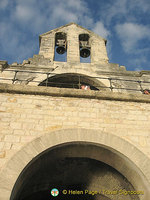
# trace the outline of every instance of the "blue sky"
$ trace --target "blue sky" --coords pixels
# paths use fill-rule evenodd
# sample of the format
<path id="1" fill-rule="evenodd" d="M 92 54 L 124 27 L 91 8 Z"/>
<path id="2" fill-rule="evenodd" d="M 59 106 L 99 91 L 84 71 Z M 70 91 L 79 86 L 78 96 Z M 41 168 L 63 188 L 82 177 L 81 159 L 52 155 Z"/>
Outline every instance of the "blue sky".
<path id="1" fill-rule="evenodd" d="M 127 70 L 150 70 L 150 0 L 0 0 L 0 60 L 7 60 L 9 64 L 15 62 L 22 63 L 23 60 L 33 56 L 33 54 L 38 54 L 39 48 L 39 41 L 38 36 L 43 33 L 53 29 L 71 22 L 74 22 L 94 32 L 107 39 L 107 48 L 109 61 L 113 63 L 117 63 L 120 65 L 125 65 Z"/>

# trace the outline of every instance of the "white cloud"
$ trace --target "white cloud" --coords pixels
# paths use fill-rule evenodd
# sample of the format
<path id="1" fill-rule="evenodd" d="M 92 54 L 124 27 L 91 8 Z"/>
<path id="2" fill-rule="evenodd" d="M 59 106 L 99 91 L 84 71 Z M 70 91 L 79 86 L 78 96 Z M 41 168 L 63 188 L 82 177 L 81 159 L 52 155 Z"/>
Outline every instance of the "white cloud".
<path id="1" fill-rule="evenodd" d="M 24 1 L 20 0 L 14 0 L 16 1 L 16 5 L 12 12 L 11 13 L 11 18 L 10 20 L 14 23 L 19 24 L 21 28 L 25 27 L 26 31 L 29 30 L 35 33 L 35 30 L 38 34 L 38 32 L 42 33 L 44 31 L 48 31 L 47 27 L 49 27 L 49 30 L 57 27 L 58 26 L 71 22 L 75 22 L 80 24 L 81 25 L 87 26 L 89 27 L 93 24 L 93 20 L 90 16 L 90 11 L 87 6 L 87 3 L 83 0 L 69 0 L 66 4 L 66 0 L 54 0 L 56 1 L 50 0 L 45 0 L 44 3 L 40 1 L 32 0 L 33 1 L 29 0 Z"/>
<path id="2" fill-rule="evenodd" d="M 7 7 L 8 3 L 9 0 L 1 0 L 0 3 L 0 9 L 5 9 Z"/>
<path id="3" fill-rule="evenodd" d="M 90 12 L 87 6 L 87 3 L 83 0 L 70 0 L 66 2 L 66 0 L 54 0 L 56 1 L 50 0 L 41 1 L 33 0 L 15 0 L 13 1 L 1 0 L 0 5 L 7 6 L 7 9 L 9 9 L 9 15 L 5 15 L 5 20 L 3 17 L 4 23 L 2 24 L 1 22 L 0 41 L 3 50 L 3 54 L 7 55 L 9 57 L 13 57 L 13 59 L 19 62 L 26 56 L 32 55 L 35 53 L 36 45 L 38 46 L 38 41 L 36 44 L 32 37 L 37 36 L 40 34 L 70 22 L 75 22 L 85 26 L 90 26 L 93 24 L 93 20 L 90 16 Z M 9 5 L 7 4 L 9 1 Z"/>
<path id="4" fill-rule="evenodd" d="M 150 5 L 149 0 L 129 0 L 128 3 L 129 9 L 132 10 L 132 9 L 135 10 L 137 9 L 145 13 L 146 11 L 147 13 L 150 9 Z"/>
<path id="5" fill-rule="evenodd" d="M 33 18 L 35 14 L 33 8 L 27 7 L 29 6 L 18 5 L 16 8 L 15 15 L 16 19 L 22 22 L 26 21 L 27 22 Z"/>
<path id="6" fill-rule="evenodd" d="M 67 1 L 67 3 L 66 4 L 66 0 L 61 0 L 60 2 L 59 0 L 56 7 L 56 4 L 51 7 L 51 21 L 55 22 L 55 26 L 58 25 L 60 25 L 60 23 L 65 24 L 71 22 L 75 22 L 85 26 L 86 25 L 88 26 L 92 24 L 93 23 L 93 19 L 90 16 L 90 11 L 87 6 L 86 2 L 82 0 L 75 0 L 77 1 L 71 0 Z"/>
<path id="7" fill-rule="evenodd" d="M 149 0 L 118 0 L 102 1 L 97 1 L 96 5 L 103 5 L 98 8 L 98 6 L 92 13 L 92 8 L 89 7 L 88 1 L 84 0 L 46 0 L 42 1 L 32 0 L 15 0 L 11 1 L 7 0 L 0 0 L 0 9 L 4 9 L 1 13 L 5 11 L 5 7 L 8 14 L 2 15 L 0 21 L 4 20 L 3 21 L 3 25 L 1 22 L 0 31 L 0 44 L 3 49 L 1 55 L 5 55 L 17 62 L 20 56 L 19 63 L 21 58 L 28 56 L 32 57 L 32 56 L 38 48 L 38 35 L 45 32 L 66 24 L 70 22 L 75 22 L 80 25 L 93 31 L 108 40 L 107 50 L 111 57 L 112 52 L 111 49 L 112 44 L 114 43 L 113 40 L 109 41 L 112 37 L 114 32 L 114 28 L 119 37 L 125 51 L 129 53 L 133 53 L 135 48 L 139 43 L 142 39 L 149 38 L 148 32 L 150 32 L 149 27 L 136 23 L 140 16 L 141 16 L 141 12 L 146 13 L 150 8 Z M 143 45 L 143 49 L 139 48 L 135 51 L 142 55 L 142 54 L 147 56 L 150 51 L 148 47 Z M 37 41 L 34 40 L 36 36 Z M 118 24 L 116 27 L 116 22 Z M 138 15 L 138 19 L 136 18 Z"/>
<path id="8" fill-rule="evenodd" d="M 106 25 L 110 25 L 110 24 L 114 17 L 116 17 L 126 15 L 127 11 L 128 11 L 127 8 L 127 0 L 117 0 L 113 1 L 109 1 L 111 2 L 108 4 L 107 3 L 105 9 L 101 10 L 100 11 L 100 15 L 103 19 L 104 22 L 105 20 Z"/>
<path id="9" fill-rule="evenodd" d="M 142 64 L 147 63 L 148 59 L 147 61 L 147 57 L 142 55 L 142 56 L 137 57 L 129 61 L 130 64 L 133 64 L 131 65 L 135 67 L 135 71 L 139 71 L 143 70 L 142 65 Z"/>
<path id="10" fill-rule="evenodd" d="M 92 31 L 105 38 L 107 38 L 110 34 L 110 32 L 105 28 L 103 23 L 101 21 L 97 21 L 99 22 L 96 22 L 92 30 L 94 30 Z"/>
<path id="11" fill-rule="evenodd" d="M 77 1 L 73 0 L 69 0 L 69 2 L 68 0 L 66 5 L 65 0 L 63 3 L 66 7 L 76 10 L 76 11 L 84 13 L 88 11 L 88 8 L 86 3 L 82 0 L 75 0 Z"/>
<path id="12" fill-rule="evenodd" d="M 76 13 L 72 13 L 70 10 L 65 8 L 66 7 L 61 7 L 61 5 L 58 6 L 53 9 L 52 15 L 52 19 L 56 22 L 54 23 L 59 23 L 59 21 L 64 21 L 64 24 L 68 22 L 69 21 L 77 22 L 78 20 L 78 15 Z"/>
<path id="13" fill-rule="evenodd" d="M 101 20 L 105 21 L 105 25 L 111 25 L 112 23 L 116 23 L 117 20 L 119 22 L 123 20 L 130 22 L 131 21 L 133 22 L 137 22 L 137 15 L 139 17 L 146 13 L 148 13 L 149 15 L 150 9 L 150 5 L 149 0 L 111 0 L 109 2 L 105 3 L 103 7 L 99 9 L 99 15 L 101 19 Z"/>
<path id="14" fill-rule="evenodd" d="M 133 51 L 134 51 L 137 46 L 139 41 L 146 38 L 150 39 L 150 28 L 141 24 L 127 23 L 123 23 L 125 24 L 117 24 L 115 28 L 118 35 L 121 41 L 123 47 L 125 51 L 125 52 L 129 53 Z"/>
<path id="15" fill-rule="evenodd" d="M 28 41 L 24 33 L 19 31 L 12 26 L 14 25 L 7 23 L 0 23 L 1 30 L 0 33 L 0 41 L 4 41 L 2 42 L 0 42 L 1 44 L 1 49 L 4 50 L 0 53 L 2 53 L 8 57 L 13 57 L 14 61 L 21 62 L 22 62 L 23 59 L 27 58 L 34 53 L 35 46 L 36 44 L 32 41 L 29 38 Z M 0 59 L 4 59 L 2 58 L 0 58 Z"/>

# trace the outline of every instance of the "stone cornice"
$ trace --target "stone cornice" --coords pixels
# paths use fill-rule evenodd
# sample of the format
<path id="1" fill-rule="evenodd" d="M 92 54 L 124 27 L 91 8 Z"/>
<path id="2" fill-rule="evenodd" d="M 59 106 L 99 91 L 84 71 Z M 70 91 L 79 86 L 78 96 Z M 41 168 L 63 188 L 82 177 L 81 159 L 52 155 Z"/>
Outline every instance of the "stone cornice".
<path id="1" fill-rule="evenodd" d="M 84 90 L 75 89 L 61 88 L 48 87 L 38 86 L 18 85 L 14 85 L 2 83 L 0 83 L 0 92 L 3 93 L 23 94 L 30 95 L 40 95 L 47 96 L 62 97 L 79 98 L 94 99 L 105 100 L 120 101 L 133 102 L 150 103 L 150 95 L 138 94 L 129 94 L 113 92 L 105 91 Z"/>

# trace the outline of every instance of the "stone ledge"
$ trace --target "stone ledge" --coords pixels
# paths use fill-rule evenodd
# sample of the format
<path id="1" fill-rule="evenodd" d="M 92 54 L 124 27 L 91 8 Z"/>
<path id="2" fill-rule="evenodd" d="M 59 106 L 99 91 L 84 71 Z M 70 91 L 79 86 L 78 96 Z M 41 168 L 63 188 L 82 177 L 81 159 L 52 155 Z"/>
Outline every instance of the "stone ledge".
<path id="1" fill-rule="evenodd" d="M 36 95 L 52 96 L 59 97 L 68 97 L 79 98 L 96 99 L 109 100 L 120 101 L 135 102 L 150 103 L 150 95 L 138 94 L 132 94 L 118 93 L 114 93 L 110 91 L 102 91 L 84 90 L 74 89 L 62 88 L 46 87 L 42 86 L 38 86 L 18 85 L 14 85 L 10 84 L 0 83 L 0 93 L 10 93 L 17 94 Z"/>

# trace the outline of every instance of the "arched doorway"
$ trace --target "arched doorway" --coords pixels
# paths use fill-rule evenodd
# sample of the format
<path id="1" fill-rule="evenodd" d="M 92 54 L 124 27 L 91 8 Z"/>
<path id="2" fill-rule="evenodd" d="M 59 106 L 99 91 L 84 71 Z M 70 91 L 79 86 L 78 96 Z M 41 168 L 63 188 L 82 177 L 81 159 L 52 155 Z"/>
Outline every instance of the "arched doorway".
<path id="1" fill-rule="evenodd" d="M 149 193 L 149 172 L 142 166 L 149 165 L 149 160 L 137 149 L 132 145 L 124 140 L 114 135 L 95 130 L 75 129 L 69 129 L 67 130 L 61 130 L 53 132 L 36 139 L 27 145 L 12 158 L 8 163 L 6 167 L 0 175 L 0 188 L 3 193 L 0 194 L 2 199 L 19 200 L 28 200 L 33 199 L 40 200 L 41 196 L 48 199 L 57 198 L 50 196 L 50 192 L 53 187 L 55 187 L 60 190 L 60 195 L 58 198 L 62 199 L 62 191 L 63 189 L 76 191 L 75 190 L 83 191 L 88 190 L 117 191 L 121 190 L 136 191 L 144 191 L 144 195 L 139 195 L 139 200 L 147 200 Z M 85 196 L 84 199 L 92 199 L 115 200 L 117 195 L 113 194 L 109 195 L 105 192 L 98 195 L 93 195 Z M 128 195 L 118 195 L 117 200 L 129 200 L 134 196 Z M 65 196 L 65 199 L 75 199 L 79 197 L 78 199 L 83 199 L 82 196 L 77 196 L 73 195 L 71 196 Z M 138 196 L 136 194 L 134 198 L 138 200 Z"/>
<path id="2" fill-rule="evenodd" d="M 120 173 L 115 169 L 109 165 L 94 158 L 94 154 L 98 154 L 103 160 L 105 155 L 109 159 L 113 158 L 113 153 L 109 150 L 90 143 L 77 143 L 69 143 L 57 146 L 51 149 L 49 149 L 39 155 L 30 162 L 22 172 L 17 181 L 14 187 L 11 200 L 45 200 L 56 199 L 51 194 L 51 190 L 56 187 L 59 191 L 59 195 L 57 197 L 58 200 L 61 199 L 88 199 L 115 200 L 117 197 L 117 200 L 129 200 L 134 198 L 134 200 L 139 200 L 138 195 L 130 194 L 126 195 L 126 191 L 134 191 L 136 190 L 130 182 Z"/>

